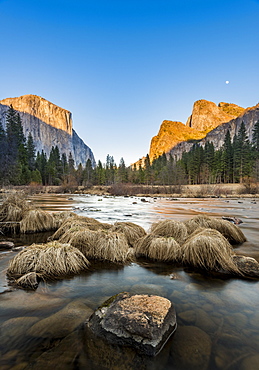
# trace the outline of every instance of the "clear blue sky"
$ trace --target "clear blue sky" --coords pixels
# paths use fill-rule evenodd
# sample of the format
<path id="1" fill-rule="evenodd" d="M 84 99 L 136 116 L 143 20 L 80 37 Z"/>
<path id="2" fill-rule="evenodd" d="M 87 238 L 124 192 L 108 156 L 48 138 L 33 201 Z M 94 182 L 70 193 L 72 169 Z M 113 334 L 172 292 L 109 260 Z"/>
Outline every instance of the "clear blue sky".
<path id="1" fill-rule="evenodd" d="M 1 64 L 0 99 L 28 94 L 36 94 L 72 112 L 74 127 L 78 134 L 93 151 L 96 159 L 105 162 L 107 154 L 113 155 L 117 164 L 122 156 L 128 164 L 137 160 L 148 152 L 151 138 L 156 135 L 163 119 L 186 122 L 195 100 L 206 99 L 218 103 L 222 101 L 234 103 L 246 107 L 258 104 L 259 97 L 259 1 L 252 0 L 48 0 L 0 0 L 1 28 Z"/>

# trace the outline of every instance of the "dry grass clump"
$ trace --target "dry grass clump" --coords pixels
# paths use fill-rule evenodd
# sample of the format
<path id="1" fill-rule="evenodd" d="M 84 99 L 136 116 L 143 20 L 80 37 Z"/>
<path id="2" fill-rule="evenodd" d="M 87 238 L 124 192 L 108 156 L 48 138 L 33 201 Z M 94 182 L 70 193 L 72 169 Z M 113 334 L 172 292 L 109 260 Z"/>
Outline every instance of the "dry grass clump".
<path id="1" fill-rule="evenodd" d="M 146 231 L 140 226 L 131 222 L 117 222 L 112 226 L 111 230 L 117 232 L 124 234 L 126 238 L 129 245 L 133 247 L 135 246 L 138 240 L 142 237 L 146 235 Z"/>
<path id="2" fill-rule="evenodd" d="M 79 249 L 87 258 L 92 259 L 113 262 L 124 263 L 131 260 L 129 248 L 127 241 L 124 235 L 120 233 L 114 232 L 110 230 L 104 230 L 100 229 L 96 231 L 94 231 L 87 229 L 81 230 L 74 233 L 70 241 L 71 245 Z"/>
<path id="3" fill-rule="evenodd" d="M 35 289 L 37 288 L 39 283 L 38 280 L 38 274 L 35 272 L 30 272 L 26 274 L 25 274 L 15 281 L 15 284 L 19 287 L 27 289 Z"/>
<path id="4" fill-rule="evenodd" d="M 178 242 L 174 238 L 170 237 L 164 237 L 158 236 L 154 234 L 149 234 L 139 240 L 136 247 L 135 252 L 136 257 L 146 257 L 158 261 L 165 261 L 163 262 L 171 261 L 175 261 L 179 260 L 181 253 L 181 248 Z"/>
<path id="5" fill-rule="evenodd" d="M 95 259 L 113 262 L 125 263 L 125 262 L 129 261 L 130 257 L 129 246 L 126 238 L 122 233 L 114 232 L 107 230 L 99 230 L 95 232 L 95 252 L 96 254 Z"/>
<path id="6" fill-rule="evenodd" d="M 38 209 L 30 209 L 30 210 L 26 212 L 24 216 L 20 222 L 20 229 L 21 233 L 31 233 L 45 231 L 49 231 L 55 229 L 55 223 L 52 215 L 42 210 Z"/>
<path id="7" fill-rule="evenodd" d="M 63 211 L 59 212 L 53 212 L 52 214 L 55 224 L 55 229 L 57 229 L 61 226 L 63 222 L 69 218 L 78 216 L 73 212 L 69 211 Z"/>
<path id="8" fill-rule="evenodd" d="M 198 227 L 209 228 L 214 229 L 220 232 L 230 243 L 235 244 L 240 244 L 246 241 L 246 238 L 240 228 L 229 221 L 215 218 L 203 215 L 198 215 L 185 222 L 189 235 L 193 233 Z"/>
<path id="9" fill-rule="evenodd" d="M 71 229 L 76 228 L 77 230 L 81 228 L 86 228 L 88 223 L 75 217 L 71 217 L 67 219 L 66 219 L 56 231 L 49 239 L 52 240 L 57 240 L 61 238 L 67 231 Z"/>
<path id="10" fill-rule="evenodd" d="M 9 266 L 7 272 L 7 276 L 18 278 L 30 272 L 34 272 L 40 275 L 43 279 L 56 279 L 71 274 L 76 274 L 86 269 L 89 263 L 85 256 L 76 248 L 68 244 L 63 244 L 55 241 L 44 244 L 34 244 L 26 248 L 19 253 L 9 262 Z"/>
<path id="11" fill-rule="evenodd" d="M 33 207 L 20 195 L 15 193 L 14 193 L 5 197 L 3 203 L 0 207 L 0 222 L 5 222 L 9 221 L 14 222 L 18 221 L 17 222 L 21 221 L 22 218 L 24 214 L 25 213 Z"/>
<path id="12" fill-rule="evenodd" d="M 102 224 L 102 223 L 92 218 L 81 216 L 74 214 L 73 216 L 66 219 L 63 222 L 53 235 L 48 239 L 51 240 L 57 240 L 61 238 L 69 229 L 78 229 L 75 231 L 86 228 L 94 230 L 107 227 L 106 226 L 106 224 Z"/>
<path id="13" fill-rule="evenodd" d="M 94 231 L 87 229 L 82 229 L 75 232 L 71 235 L 70 241 L 71 245 L 79 249 L 87 258 L 92 259 L 98 259 L 97 246 L 97 242 L 96 244 L 97 238 L 97 233 Z"/>
<path id="14" fill-rule="evenodd" d="M 179 244 L 182 244 L 186 239 L 188 235 L 187 229 L 186 225 L 182 222 L 173 220 L 164 220 L 152 224 L 151 229 L 151 233 L 158 235 L 162 237 L 171 237 L 175 239 Z"/>
<path id="15" fill-rule="evenodd" d="M 222 269 L 229 272 L 236 273 L 240 273 L 237 267 L 233 261 L 233 257 L 234 253 L 232 247 L 228 241 L 219 231 L 211 229 L 205 229 L 201 231 L 190 236 L 182 246 L 181 251 L 182 254 L 181 261 L 185 264 L 193 265 L 192 266 L 214 271 L 218 271 Z"/>

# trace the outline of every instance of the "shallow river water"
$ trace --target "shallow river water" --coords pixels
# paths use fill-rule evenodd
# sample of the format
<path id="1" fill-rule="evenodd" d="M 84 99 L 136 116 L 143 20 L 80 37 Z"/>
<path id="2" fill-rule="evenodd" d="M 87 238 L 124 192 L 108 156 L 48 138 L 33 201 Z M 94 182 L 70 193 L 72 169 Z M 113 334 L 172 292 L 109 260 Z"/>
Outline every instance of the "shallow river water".
<path id="1" fill-rule="evenodd" d="M 224 275 L 204 275 L 199 272 L 170 264 L 152 262 L 145 260 L 125 266 L 96 263 L 92 263 L 89 271 L 74 277 L 50 283 L 41 283 L 36 291 L 10 290 L 5 275 L 8 262 L 16 252 L 0 252 L 0 368 L 17 370 L 22 369 L 104 369 L 122 369 L 224 370 L 259 370 L 259 281 L 240 279 Z M 40 195 L 32 198 L 35 205 L 49 211 L 72 210 L 78 214 L 93 217 L 104 222 L 129 221 L 139 224 L 147 230 L 153 222 L 167 218 L 183 221 L 202 213 L 217 217 L 226 216 L 235 216 L 244 220 L 240 226 L 248 241 L 235 249 L 236 253 L 254 257 L 259 261 L 259 199 L 164 199 L 125 197 L 108 197 L 81 195 Z M 109 297 L 123 291 L 160 295 L 170 300 L 175 305 L 178 325 L 177 329 L 158 356 L 151 358 L 138 355 L 131 349 L 115 347 L 87 336 L 83 329 L 74 329 L 84 322 L 84 311 L 87 315 Z M 14 239 L 15 245 L 28 245 L 35 241 L 44 241 L 49 234 L 42 234 Z M 169 278 L 174 273 L 174 279 Z"/>

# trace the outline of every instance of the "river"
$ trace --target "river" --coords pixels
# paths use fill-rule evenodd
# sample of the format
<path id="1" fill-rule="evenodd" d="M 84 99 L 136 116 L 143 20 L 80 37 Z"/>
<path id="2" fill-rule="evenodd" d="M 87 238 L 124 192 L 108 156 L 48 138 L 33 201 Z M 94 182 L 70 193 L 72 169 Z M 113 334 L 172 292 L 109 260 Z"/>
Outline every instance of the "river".
<path id="1" fill-rule="evenodd" d="M 259 368 L 259 282 L 255 280 L 241 279 L 219 274 L 205 275 L 197 271 L 176 266 L 172 264 L 156 263 L 145 260 L 125 266 L 119 266 L 108 264 L 92 263 L 89 271 L 74 277 L 52 282 L 41 283 L 36 291 L 10 290 L 5 275 L 8 262 L 17 252 L 0 252 L 0 370 L 45 369 L 114 369 L 231 370 L 254 370 Z M 109 297 L 123 291 L 161 295 L 173 302 L 177 315 L 178 327 L 175 333 L 158 356 L 150 359 L 143 356 L 136 356 L 131 350 L 114 348 L 102 342 L 98 343 L 84 338 L 80 330 L 75 330 L 67 324 L 68 317 L 63 314 L 64 322 L 57 327 L 53 323 L 58 314 L 74 304 L 93 310 Z M 216 199 L 218 198 L 194 199 L 180 199 L 93 196 L 87 195 L 39 195 L 31 198 L 35 205 L 49 211 L 72 210 L 81 215 L 92 217 L 103 222 L 130 221 L 138 224 L 148 230 L 153 222 L 167 218 L 184 221 L 198 214 L 205 214 L 216 217 L 227 216 L 236 216 L 244 221 L 240 226 L 247 239 L 244 244 L 235 248 L 236 253 L 252 257 L 259 261 L 259 199 Z M 44 241 L 49 233 L 14 238 L 15 245 L 28 245 L 34 241 Z M 174 273 L 174 279 L 169 278 Z"/>

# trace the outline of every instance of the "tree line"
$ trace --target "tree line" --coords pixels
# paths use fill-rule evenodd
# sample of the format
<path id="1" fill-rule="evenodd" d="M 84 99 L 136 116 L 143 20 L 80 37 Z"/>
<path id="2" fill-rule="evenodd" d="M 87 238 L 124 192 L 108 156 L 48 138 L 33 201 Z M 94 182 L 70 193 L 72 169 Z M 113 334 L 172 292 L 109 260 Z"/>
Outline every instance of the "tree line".
<path id="1" fill-rule="evenodd" d="M 32 136 L 30 132 L 26 140 L 23 131 L 20 115 L 10 106 L 7 112 L 6 121 L 6 131 L 0 121 L 0 179 L 1 185 L 27 185 L 33 183 L 47 185 L 82 186 L 103 185 L 109 185 L 125 183 L 153 185 L 211 184 L 218 183 L 233 183 L 242 182 L 248 178 L 254 178 L 257 182 L 259 178 L 259 120 L 254 126 L 252 138 L 252 142 L 249 141 L 243 121 L 237 135 L 232 139 L 228 130 L 222 148 L 216 150 L 212 142 L 206 142 L 204 147 L 198 141 L 194 143 L 190 151 L 183 153 L 182 158 L 176 161 L 170 153 L 162 155 L 151 162 L 148 154 L 143 164 L 127 167 L 122 157 L 118 166 L 115 162 L 113 156 L 107 154 L 106 163 L 99 161 L 94 168 L 89 158 L 84 167 L 81 163 L 76 169 L 72 154 L 60 153 L 58 146 L 52 147 L 48 158 L 44 151 L 36 152 Z"/>

